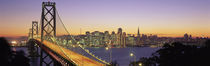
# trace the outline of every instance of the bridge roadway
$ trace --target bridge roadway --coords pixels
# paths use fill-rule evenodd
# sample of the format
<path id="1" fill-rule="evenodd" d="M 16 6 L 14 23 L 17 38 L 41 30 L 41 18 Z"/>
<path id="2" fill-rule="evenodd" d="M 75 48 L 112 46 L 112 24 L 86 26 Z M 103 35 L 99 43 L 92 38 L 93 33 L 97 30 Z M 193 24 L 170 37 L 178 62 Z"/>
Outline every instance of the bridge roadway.
<path id="1" fill-rule="evenodd" d="M 61 56 L 69 61 L 74 62 L 76 65 L 81 66 L 106 66 L 106 65 L 97 61 L 91 59 L 85 56 L 79 54 L 70 50 L 59 46 L 55 44 L 45 40 L 44 39 L 43 43 L 46 47 L 51 48 L 49 49 L 55 52 Z M 41 39 L 37 39 L 35 40 L 41 42 Z"/>

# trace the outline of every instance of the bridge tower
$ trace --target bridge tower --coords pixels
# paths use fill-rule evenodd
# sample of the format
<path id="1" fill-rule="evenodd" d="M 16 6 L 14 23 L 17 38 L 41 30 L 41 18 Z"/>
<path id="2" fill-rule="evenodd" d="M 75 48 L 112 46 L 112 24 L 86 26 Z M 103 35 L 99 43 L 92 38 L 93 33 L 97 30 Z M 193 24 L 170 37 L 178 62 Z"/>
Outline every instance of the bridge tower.
<path id="1" fill-rule="evenodd" d="M 32 21 L 32 38 L 34 38 L 34 35 L 38 36 L 38 22 L 36 21 Z"/>
<path id="2" fill-rule="evenodd" d="M 32 28 L 29 28 L 28 39 L 32 38 Z"/>
<path id="3" fill-rule="evenodd" d="M 28 44 L 27 42 L 28 46 L 29 54 L 29 57 L 38 57 L 39 56 L 38 53 L 38 48 L 34 42 L 32 41 L 34 40 L 30 40 Z M 32 28 L 31 28 L 29 33 L 29 37 L 33 39 L 35 37 L 33 36 L 38 36 L 38 22 L 36 21 L 32 21 Z"/>
<path id="4" fill-rule="evenodd" d="M 48 40 L 50 40 L 51 37 L 55 37 L 56 35 L 56 13 L 55 2 L 44 2 L 42 3 L 42 7 L 41 22 L 41 40 L 42 42 L 44 38 Z"/>
<path id="5" fill-rule="evenodd" d="M 49 2 L 44 2 L 42 3 L 42 7 L 41 22 L 41 42 L 43 42 L 43 40 L 51 40 L 52 37 L 56 37 L 56 13 L 55 2 L 51 2 L 47 1 Z M 51 66 L 51 64 L 55 64 L 53 65 L 56 66 L 57 61 L 53 61 L 53 59 L 49 60 L 50 57 L 48 54 L 44 55 L 43 53 L 45 52 L 41 49 L 40 64 L 40 66 Z M 42 44 L 41 46 L 43 46 Z M 48 60 L 46 60 L 47 58 Z"/>

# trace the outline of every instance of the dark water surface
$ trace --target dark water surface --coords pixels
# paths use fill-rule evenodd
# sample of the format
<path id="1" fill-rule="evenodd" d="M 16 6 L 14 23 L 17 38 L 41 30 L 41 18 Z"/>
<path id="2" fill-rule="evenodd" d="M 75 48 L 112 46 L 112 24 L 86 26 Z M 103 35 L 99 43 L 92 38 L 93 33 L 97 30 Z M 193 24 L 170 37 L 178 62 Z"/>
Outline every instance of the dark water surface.
<path id="1" fill-rule="evenodd" d="M 105 50 L 105 48 L 88 48 L 91 52 L 97 56 L 101 57 L 103 59 L 107 60 L 109 63 L 110 59 L 110 55 L 109 53 L 111 52 L 112 57 L 112 61 L 117 61 L 117 63 L 121 66 L 128 66 L 130 62 L 135 60 L 139 60 L 140 57 L 150 57 L 152 53 L 161 48 L 142 47 L 132 47 L 134 48 L 129 47 L 127 48 L 112 48 L 111 51 L 109 50 Z M 132 57 L 131 58 L 130 53 L 134 53 L 135 57 L 134 56 Z"/>
<path id="2" fill-rule="evenodd" d="M 87 49 L 92 53 L 97 56 L 108 62 L 110 62 L 110 56 L 112 60 L 113 61 L 117 61 L 117 63 L 121 66 L 128 66 L 130 62 L 135 60 L 139 60 L 140 57 L 150 57 L 152 53 L 153 53 L 157 50 L 161 48 L 142 47 L 129 47 L 127 48 L 114 48 L 107 50 L 104 48 L 85 48 Z M 39 58 L 30 58 L 31 64 L 33 66 L 39 66 Z M 27 49 L 28 48 L 22 47 L 16 47 L 15 49 L 16 51 L 23 50 L 25 53 L 27 57 L 29 55 Z M 130 55 L 131 52 L 134 53 L 135 57 L 133 56 L 132 58 Z M 111 57 L 110 55 L 111 52 Z"/>

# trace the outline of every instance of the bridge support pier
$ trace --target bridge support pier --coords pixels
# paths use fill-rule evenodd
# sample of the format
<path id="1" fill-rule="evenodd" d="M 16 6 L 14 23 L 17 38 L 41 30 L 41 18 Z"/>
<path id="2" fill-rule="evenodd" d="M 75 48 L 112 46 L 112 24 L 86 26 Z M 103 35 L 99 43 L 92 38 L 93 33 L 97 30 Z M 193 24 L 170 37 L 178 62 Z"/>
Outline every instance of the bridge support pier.
<path id="1" fill-rule="evenodd" d="M 45 54 L 45 57 L 44 54 L 45 52 L 41 49 L 40 64 L 40 66 L 52 66 L 53 62 L 52 64 L 53 61 L 52 60 L 48 54 Z M 55 66 L 55 65 L 54 64 L 54 66 Z"/>
<path id="2" fill-rule="evenodd" d="M 30 57 L 39 57 L 38 51 L 38 47 L 36 43 L 32 40 L 28 40 L 30 41 L 26 44 L 28 44 L 29 56 Z"/>
<path id="3" fill-rule="evenodd" d="M 57 62 L 59 61 L 57 60 L 50 55 L 49 54 L 54 52 L 50 51 L 49 50 L 49 49 L 43 46 L 44 47 L 39 47 L 43 49 L 40 49 L 40 54 L 41 52 L 40 59 L 40 66 L 62 66 L 61 63 Z"/>
<path id="4" fill-rule="evenodd" d="M 33 40 L 28 40 L 30 41 L 26 44 L 28 44 L 29 56 L 30 57 L 39 57 L 38 51 L 38 47 L 36 43 L 35 44 Z"/>

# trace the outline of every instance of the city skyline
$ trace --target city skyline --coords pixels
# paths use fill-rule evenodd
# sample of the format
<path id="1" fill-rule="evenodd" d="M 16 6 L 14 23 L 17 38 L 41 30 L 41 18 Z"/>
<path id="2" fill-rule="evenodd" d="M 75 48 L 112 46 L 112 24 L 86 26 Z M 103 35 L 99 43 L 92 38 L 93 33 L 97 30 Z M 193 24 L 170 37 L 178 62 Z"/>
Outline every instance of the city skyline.
<path id="1" fill-rule="evenodd" d="M 60 0 L 47 0 L 43 2 L 43 0 L 30 1 L 26 0 L 15 0 L 11 1 L 5 0 L 0 0 L 0 7 L 0 45 L 1 61 L 0 65 L 13 66 L 15 65 L 20 66 L 68 66 L 123 66 L 160 66 L 164 65 L 168 66 L 173 65 L 178 66 L 193 65 L 202 65 L 200 66 L 210 65 L 205 61 L 210 59 L 209 53 L 210 47 L 210 32 L 209 28 L 210 24 L 210 0 L 134 0 L 70 0 L 66 1 Z"/>
<path id="2" fill-rule="evenodd" d="M 172 37 L 182 37 L 186 33 L 190 34 L 194 37 L 210 37 L 210 22 L 209 18 L 210 13 L 209 0 L 174 0 L 170 1 L 164 0 L 155 1 L 155 0 L 150 1 L 144 0 L 89 0 L 91 1 L 85 0 L 70 0 L 68 1 L 56 1 L 59 13 L 62 19 L 68 30 L 71 34 L 76 35 L 80 34 L 80 27 L 83 35 L 87 31 L 93 32 L 94 31 L 102 31 L 100 32 L 107 31 L 111 32 L 113 31 L 117 32 L 117 29 L 121 27 L 126 34 L 137 34 L 137 30 L 139 26 L 140 34 L 155 34 L 159 36 Z M 40 9 L 42 0 L 32 1 L 23 0 L 19 1 L 19 0 L 10 1 L 4 0 L 0 1 L 1 14 L 0 18 L 1 22 L 0 32 L 0 36 L 27 36 L 29 31 L 25 28 L 31 28 L 31 22 L 35 20 L 40 22 L 41 8 Z"/>

